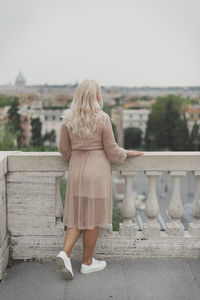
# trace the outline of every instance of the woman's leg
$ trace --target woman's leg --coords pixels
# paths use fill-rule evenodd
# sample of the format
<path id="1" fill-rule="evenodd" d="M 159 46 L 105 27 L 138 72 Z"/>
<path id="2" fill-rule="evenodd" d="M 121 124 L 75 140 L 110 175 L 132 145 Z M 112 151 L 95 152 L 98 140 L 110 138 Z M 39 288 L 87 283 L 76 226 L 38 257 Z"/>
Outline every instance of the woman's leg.
<path id="1" fill-rule="evenodd" d="M 83 245 L 84 249 L 83 256 L 83 264 L 87 264 L 88 265 L 92 263 L 92 259 L 93 253 L 96 243 L 98 235 L 98 231 L 99 227 L 94 227 L 94 229 L 85 229 L 83 235 Z"/>
<path id="2" fill-rule="evenodd" d="M 76 228 L 67 228 L 66 234 L 65 235 L 65 239 L 63 248 L 63 252 L 64 250 L 68 256 L 69 257 L 70 257 L 73 246 L 74 245 L 76 241 L 79 237 L 82 231 L 83 230 L 80 230 Z"/>

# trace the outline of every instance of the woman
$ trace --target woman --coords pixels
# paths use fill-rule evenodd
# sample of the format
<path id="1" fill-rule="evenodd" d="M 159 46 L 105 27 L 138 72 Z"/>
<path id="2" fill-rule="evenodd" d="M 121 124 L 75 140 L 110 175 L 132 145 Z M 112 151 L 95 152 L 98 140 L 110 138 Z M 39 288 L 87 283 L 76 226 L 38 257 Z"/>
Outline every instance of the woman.
<path id="1" fill-rule="evenodd" d="M 74 279 L 70 256 L 73 246 L 83 231 L 83 245 L 84 251 L 83 256 L 83 260 L 80 271 L 82 274 L 86 274 L 104 269 L 106 266 L 106 261 L 93 259 L 93 253 L 97 240 L 99 227 L 112 228 L 112 182 L 110 162 L 121 163 L 129 156 L 135 156 L 142 155 L 143 152 L 128 150 L 118 146 L 115 140 L 109 115 L 103 111 L 103 104 L 100 85 L 95 80 L 85 80 L 80 83 L 75 92 L 70 108 L 66 110 L 62 120 L 59 144 L 58 149 L 61 154 L 64 161 L 69 162 L 69 166 L 65 204 L 63 215 L 63 223 L 67 228 L 63 249 L 59 253 L 56 257 L 56 260 L 60 270 L 66 279 Z"/>

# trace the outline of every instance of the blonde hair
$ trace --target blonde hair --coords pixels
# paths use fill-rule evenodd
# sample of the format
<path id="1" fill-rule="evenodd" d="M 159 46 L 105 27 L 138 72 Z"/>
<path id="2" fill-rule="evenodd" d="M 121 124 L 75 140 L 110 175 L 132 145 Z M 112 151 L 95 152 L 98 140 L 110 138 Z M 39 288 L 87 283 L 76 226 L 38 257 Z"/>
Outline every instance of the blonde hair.
<path id="1" fill-rule="evenodd" d="M 77 134 L 81 137 L 88 138 L 92 137 L 94 133 L 98 126 L 98 116 L 101 115 L 97 113 L 103 109 L 103 104 L 101 92 L 101 88 L 98 82 L 94 80 L 90 80 L 86 79 L 80 83 L 76 89 L 69 109 L 66 110 L 63 117 L 63 121 L 68 129 L 72 131 L 73 134 Z"/>

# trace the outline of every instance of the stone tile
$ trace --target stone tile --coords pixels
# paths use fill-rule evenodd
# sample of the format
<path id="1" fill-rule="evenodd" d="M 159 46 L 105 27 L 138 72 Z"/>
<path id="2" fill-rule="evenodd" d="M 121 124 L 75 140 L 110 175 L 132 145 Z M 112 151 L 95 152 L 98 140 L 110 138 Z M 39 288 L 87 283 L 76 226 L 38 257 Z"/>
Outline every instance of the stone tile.
<path id="1" fill-rule="evenodd" d="M 100 300 L 111 299 L 124 300 L 129 299 L 126 287 L 124 284 L 122 268 L 123 268 L 123 261 L 117 260 L 106 259 L 107 263 L 107 267 L 103 270 L 96 272 L 88 274 L 81 274 L 80 271 L 81 261 L 76 261 L 72 262 L 75 277 L 73 281 L 67 283 L 67 300 L 75 299 L 78 300 L 87 300 L 85 299 Z"/>
<path id="2" fill-rule="evenodd" d="M 58 271 L 53 272 L 50 266 L 49 269 L 40 262 L 24 261 L 7 269 L 7 277 L 0 285 L 0 299 L 3 300 L 40 300 L 61 300 L 65 299 L 66 291 L 66 281 L 61 278 Z"/>
<path id="3" fill-rule="evenodd" d="M 74 273 L 74 279 L 68 281 L 62 278 L 55 260 L 42 260 L 39 262 L 28 261 L 19 263 L 7 269 L 7 277 L 0 285 L 0 300 L 30 300 L 35 299 L 40 300 L 80 300 L 104 300 L 108 299 L 125 300 L 131 299 L 140 300 L 159 300 L 163 299 L 168 300 L 200 300 L 200 259 L 192 259 L 172 258 L 168 259 L 152 258 L 130 258 L 121 259 L 106 259 L 107 263 L 106 269 L 85 275 L 80 273 L 80 268 L 82 260 L 78 258 L 72 258 L 72 265 Z"/>
<path id="4" fill-rule="evenodd" d="M 200 299 L 200 291 L 187 264 L 187 262 L 183 259 L 174 258 L 170 259 L 153 259 L 137 258 L 135 259 L 129 259 L 123 260 L 123 267 L 124 281 L 126 285 L 128 292 L 129 296 L 134 299 L 151 300 L 161 299 L 170 300 L 195 300 Z M 200 268 L 200 263 L 198 259 L 195 260 Z"/>
<path id="5" fill-rule="evenodd" d="M 188 264 L 193 275 L 194 279 L 195 280 L 197 285 L 199 288 L 200 291 L 200 260 L 190 258 L 186 258 L 188 259 L 185 259 Z"/>

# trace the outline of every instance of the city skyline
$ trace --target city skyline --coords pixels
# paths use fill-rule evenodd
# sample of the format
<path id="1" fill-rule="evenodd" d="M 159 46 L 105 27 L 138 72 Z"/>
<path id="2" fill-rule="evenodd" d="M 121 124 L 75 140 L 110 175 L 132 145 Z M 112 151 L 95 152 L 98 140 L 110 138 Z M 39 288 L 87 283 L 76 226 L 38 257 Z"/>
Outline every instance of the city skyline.
<path id="1" fill-rule="evenodd" d="M 0 80 L 0 85 L 13 83 L 20 70 L 27 80 L 27 85 L 46 84 L 73 84 L 86 78 L 95 79 L 103 86 L 125 86 L 129 87 L 136 86 L 162 87 L 175 86 L 200 86 L 200 63 L 199 59 L 200 45 L 199 35 L 200 31 L 200 20 L 198 16 L 200 5 L 199 1 L 195 0 L 174 1 L 156 0 L 149 1 L 145 0 L 136 1 L 126 0 L 95 1 L 87 0 L 83 2 L 79 0 L 69 1 L 60 0 L 56 2 L 51 0 L 33 1 L 18 0 L 12 3 L 4 0 L 0 0 L 0 24 L 1 42 L 0 63 L 1 67 Z"/>

